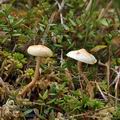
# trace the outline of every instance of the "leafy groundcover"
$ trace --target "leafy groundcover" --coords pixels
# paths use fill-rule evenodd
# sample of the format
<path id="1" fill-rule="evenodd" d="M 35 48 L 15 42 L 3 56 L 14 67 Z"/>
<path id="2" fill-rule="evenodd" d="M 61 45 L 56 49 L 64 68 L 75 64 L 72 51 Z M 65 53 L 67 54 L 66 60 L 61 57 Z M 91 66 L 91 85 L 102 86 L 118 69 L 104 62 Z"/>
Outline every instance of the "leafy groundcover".
<path id="1" fill-rule="evenodd" d="M 120 92 L 119 94 L 120 85 L 119 81 L 120 79 L 120 4 L 119 0 L 48 0 L 0 0 L 0 120 L 120 120 Z M 38 71 L 39 76 L 37 81 L 31 88 L 27 89 L 26 93 L 21 95 L 20 93 L 34 78 L 36 59 L 35 57 L 27 53 L 27 48 L 31 45 L 44 45 L 50 48 L 53 52 L 53 56 L 50 58 L 41 58 L 40 60 L 39 73 Z M 69 51 L 82 49 L 82 48 L 86 49 L 90 53 L 95 56 L 97 61 L 94 65 L 84 63 L 78 64 L 79 62 L 66 56 Z"/>

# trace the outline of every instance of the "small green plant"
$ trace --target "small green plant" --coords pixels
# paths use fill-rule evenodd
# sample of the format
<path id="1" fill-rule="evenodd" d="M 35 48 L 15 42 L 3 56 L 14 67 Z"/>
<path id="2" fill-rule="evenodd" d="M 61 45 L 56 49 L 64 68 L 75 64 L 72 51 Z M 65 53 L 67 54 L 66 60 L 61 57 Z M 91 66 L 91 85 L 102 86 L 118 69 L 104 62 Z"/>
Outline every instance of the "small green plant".
<path id="1" fill-rule="evenodd" d="M 85 94 L 82 98 L 81 102 L 83 102 L 81 104 L 83 109 L 82 110 L 88 109 L 92 109 L 95 110 L 103 107 L 104 106 L 104 102 L 101 101 L 96 99 L 91 99 L 87 96 Z"/>
<path id="2" fill-rule="evenodd" d="M 119 120 L 120 118 L 120 106 L 118 106 L 113 114 L 112 114 L 113 116 L 112 120 Z"/>
<path id="3" fill-rule="evenodd" d="M 12 54 L 12 56 L 15 61 L 17 69 L 23 68 L 23 66 L 27 61 L 25 60 L 27 60 L 24 56 L 23 54 L 15 52 L 15 53 Z"/>
<path id="4" fill-rule="evenodd" d="M 116 82 L 115 75 L 111 68 L 118 66 L 117 71 L 119 70 L 120 58 L 119 60 L 120 52 L 119 48 L 120 46 L 120 33 L 119 29 L 120 23 L 119 6 L 120 0 L 112 1 L 114 0 L 108 0 L 104 1 L 100 0 L 30 0 L 8 0 L 2 4 L 0 0 L 0 89 L 1 93 L 0 95 L 1 101 L 0 99 L 1 108 L 4 108 L 4 103 L 9 99 L 14 99 L 16 108 L 22 112 L 23 118 L 18 119 L 40 119 L 44 120 L 49 119 L 49 120 L 60 119 L 60 113 L 65 119 L 70 116 L 81 116 L 81 118 L 77 117 L 74 119 L 88 119 L 94 117 L 99 117 L 100 112 L 102 111 L 102 115 L 107 114 L 111 120 L 111 115 L 113 115 L 113 120 L 120 120 L 120 115 L 119 99 L 115 98 L 120 97 L 119 91 L 116 90 L 116 96 L 114 87 L 118 84 L 119 80 Z M 29 93 L 25 95 L 25 99 L 16 99 L 20 86 L 27 85 L 34 76 L 35 70 L 32 68 L 35 64 L 33 57 L 26 54 L 27 48 L 31 45 L 44 44 L 52 49 L 54 53 L 53 59 L 43 59 L 44 65 L 38 65 L 38 73 L 42 73 L 38 80 L 42 81 L 37 81 Z M 66 55 L 69 51 L 81 49 L 83 48 L 95 55 L 96 59 L 104 64 L 100 66 L 98 61 L 94 67 L 87 64 L 82 66 L 84 76 L 79 76 L 77 68 L 74 60 L 69 60 Z M 106 112 L 110 106 L 114 109 L 115 99 L 118 105 L 115 112 Z M 110 90 L 108 90 L 108 86 L 107 79 L 110 83 L 117 83 L 114 85 L 110 85 Z M 106 97 L 101 96 L 102 91 Z M 108 69 L 103 65 L 107 64 Z M 108 76 L 106 81 L 106 72 Z M 71 87 L 71 80 L 73 88 Z M 108 100 L 101 98 L 108 98 Z M 65 72 L 67 68 L 68 72 Z"/>
<path id="5" fill-rule="evenodd" d="M 26 76 L 31 77 L 33 77 L 34 73 L 34 70 L 32 68 L 28 68 L 25 72 Z"/>
<path id="6" fill-rule="evenodd" d="M 16 69 L 20 69 L 24 67 L 23 66 L 26 62 L 27 59 L 25 58 L 23 54 L 17 52 L 11 53 L 12 52 L 3 51 L 3 56 L 6 57 L 6 58 L 11 60 L 14 61 L 15 65 L 16 65 Z"/>

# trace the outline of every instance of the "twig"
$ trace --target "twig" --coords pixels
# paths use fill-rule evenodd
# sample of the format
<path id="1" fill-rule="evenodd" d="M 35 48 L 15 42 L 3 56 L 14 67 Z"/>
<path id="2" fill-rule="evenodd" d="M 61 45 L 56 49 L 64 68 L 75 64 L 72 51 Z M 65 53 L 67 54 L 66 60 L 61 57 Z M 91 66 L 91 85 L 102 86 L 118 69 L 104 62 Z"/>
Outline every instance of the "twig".
<path id="1" fill-rule="evenodd" d="M 63 62 L 64 64 L 63 53 L 63 49 L 61 49 L 61 53 L 60 62 L 61 63 L 60 65 L 62 68 Z"/>
<path id="2" fill-rule="evenodd" d="M 95 115 L 97 114 L 93 115 L 93 112 L 89 111 L 87 112 L 76 115 L 73 115 L 68 118 L 72 118 L 85 116 L 91 118 L 101 118 L 101 116 L 99 114 Z M 108 109 L 108 112 L 111 108 L 115 108 L 113 107 L 103 107 L 105 108 L 101 108 L 94 111 L 94 113 L 99 113 L 100 111 Z M 107 116 L 109 114 L 103 113 L 101 113 Z M 99 115 L 99 116 L 98 117 L 98 115 Z"/>
<path id="3" fill-rule="evenodd" d="M 117 75 L 114 80 L 111 84 L 110 86 L 114 84 L 115 84 L 115 97 L 116 98 L 115 101 L 116 99 L 115 103 L 117 107 L 118 99 L 117 101 L 118 95 L 118 86 L 120 79 L 120 69 L 119 67 L 117 72 L 117 68 L 115 69 L 111 68 Z"/>
<path id="4" fill-rule="evenodd" d="M 117 101 L 120 101 L 120 99 L 115 97 L 115 96 L 112 95 L 105 92 L 103 93 L 105 94 L 112 98 L 117 99 Z"/>
<path id="5" fill-rule="evenodd" d="M 46 28 L 43 35 L 41 39 L 43 46 L 45 44 L 45 40 L 47 36 L 50 29 L 50 27 L 52 23 L 54 20 L 55 14 L 56 16 L 56 10 L 55 13 L 54 11 L 50 17 L 48 24 L 46 27 Z"/>
<path id="6" fill-rule="evenodd" d="M 56 11 L 54 11 L 51 15 L 49 21 L 48 20 L 48 25 L 47 25 L 43 35 L 41 39 L 43 46 L 45 44 L 45 40 L 47 36 L 50 29 L 51 25 L 53 22 L 56 15 Z M 61 12 L 64 6 L 64 0 L 63 0 L 61 4 L 58 4 L 60 3 L 56 0 L 55 0 L 58 6 L 59 10 L 58 12 L 60 12 L 61 24 L 64 24 L 63 19 L 62 13 Z M 55 3 L 55 5 L 56 5 L 56 4 Z"/>
<path id="7" fill-rule="evenodd" d="M 94 116 L 88 115 L 87 115 L 83 113 L 83 114 L 76 115 L 72 116 L 69 117 L 72 118 L 85 116 L 87 118 L 100 119 L 100 117 L 93 115 Z"/>
<path id="8" fill-rule="evenodd" d="M 64 6 L 64 0 L 62 0 L 61 4 L 56 0 L 55 0 L 58 6 L 60 14 L 61 23 L 63 26 L 64 22 L 63 19 L 62 10 Z"/>
<path id="9" fill-rule="evenodd" d="M 105 96 L 100 87 L 98 83 L 95 81 L 97 87 L 105 101 L 108 101 L 107 97 Z"/>
<path id="10" fill-rule="evenodd" d="M 109 83 L 110 77 L 110 61 L 109 60 L 105 63 L 106 67 L 106 77 L 108 84 L 108 94 L 110 92 L 109 87 L 110 81 Z"/>
<path id="11" fill-rule="evenodd" d="M 108 62 L 104 63 L 106 64 L 102 63 L 99 59 L 98 64 L 105 67 L 106 67 L 106 77 L 108 84 L 108 93 L 109 91 L 109 82 L 110 70 L 110 63 L 108 59 Z"/>

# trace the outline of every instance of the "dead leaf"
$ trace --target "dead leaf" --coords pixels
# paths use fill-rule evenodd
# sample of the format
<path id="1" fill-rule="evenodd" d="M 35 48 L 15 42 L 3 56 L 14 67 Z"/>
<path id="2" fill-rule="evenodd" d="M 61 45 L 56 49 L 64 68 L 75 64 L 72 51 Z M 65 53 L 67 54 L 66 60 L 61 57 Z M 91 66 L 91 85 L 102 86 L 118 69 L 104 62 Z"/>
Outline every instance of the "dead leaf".
<path id="1" fill-rule="evenodd" d="M 112 40 L 112 45 L 115 45 L 116 47 L 120 47 L 120 36 L 116 36 L 118 37 L 114 37 Z"/>
<path id="2" fill-rule="evenodd" d="M 90 50 L 91 53 L 95 53 L 107 47 L 106 45 L 98 45 L 96 46 Z"/>
<path id="3" fill-rule="evenodd" d="M 69 68 L 65 68 L 65 75 L 68 81 L 68 83 L 70 88 L 74 89 L 74 85 L 72 80 L 72 76 L 69 70 L 67 69 Z"/>
<path id="4" fill-rule="evenodd" d="M 0 30 L 0 37 L 5 36 L 7 33 L 3 31 Z"/>

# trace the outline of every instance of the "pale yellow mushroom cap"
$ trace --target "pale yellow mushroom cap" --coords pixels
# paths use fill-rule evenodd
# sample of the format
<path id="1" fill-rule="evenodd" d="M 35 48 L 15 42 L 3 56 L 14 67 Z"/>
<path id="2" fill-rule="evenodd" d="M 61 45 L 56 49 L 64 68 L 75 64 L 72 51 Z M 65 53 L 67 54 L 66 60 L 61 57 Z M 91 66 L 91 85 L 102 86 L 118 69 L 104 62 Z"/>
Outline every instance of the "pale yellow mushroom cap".
<path id="1" fill-rule="evenodd" d="M 49 57 L 53 56 L 53 52 L 51 51 L 52 50 L 47 47 L 43 45 L 31 45 L 33 46 L 29 46 L 27 50 L 28 54 L 35 56 L 45 57 Z"/>
<path id="2" fill-rule="evenodd" d="M 76 50 L 68 52 L 67 55 L 69 57 L 81 62 L 89 64 L 95 64 L 97 61 L 95 57 L 91 54 L 89 53 L 84 49 L 79 49 L 81 50 Z"/>

